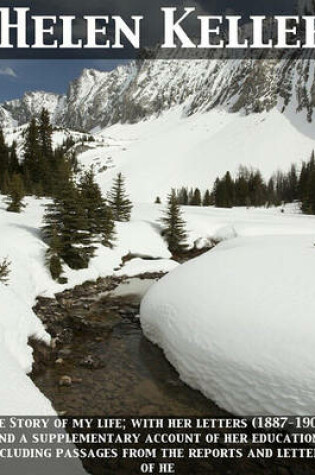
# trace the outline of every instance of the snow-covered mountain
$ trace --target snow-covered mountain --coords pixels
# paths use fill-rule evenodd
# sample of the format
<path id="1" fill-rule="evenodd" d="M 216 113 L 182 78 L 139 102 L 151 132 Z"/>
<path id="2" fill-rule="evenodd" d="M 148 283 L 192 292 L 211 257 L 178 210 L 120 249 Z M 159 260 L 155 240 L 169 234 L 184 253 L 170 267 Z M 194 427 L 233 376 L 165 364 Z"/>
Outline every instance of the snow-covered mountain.
<path id="1" fill-rule="evenodd" d="M 42 91 L 38 91 L 34 92 L 29 92 L 25 93 L 22 99 L 19 99 L 5 102 L 0 108 L 0 117 L 2 125 L 7 126 L 23 125 L 29 121 L 32 116 L 38 116 L 43 108 L 46 108 L 50 112 L 52 120 L 56 125 L 59 121 L 59 116 L 64 106 L 64 96 Z"/>
<path id="2" fill-rule="evenodd" d="M 6 134 L 9 143 L 14 139 L 22 146 L 24 124 L 45 106 L 50 111 L 53 123 L 59 127 L 53 140 L 58 145 L 70 134 L 79 143 L 76 152 L 83 168 L 93 165 L 97 172 L 97 178 L 105 195 L 111 185 L 114 177 L 120 170 L 127 178 L 129 193 L 134 201 L 151 203 L 158 195 L 163 199 L 172 187 L 191 186 L 204 190 L 212 187 L 215 178 L 228 170 L 234 174 L 241 164 L 259 168 L 267 178 L 279 168 L 285 170 L 292 164 L 308 159 L 315 146 L 314 108 L 315 104 L 315 64 L 313 60 L 270 60 L 150 60 L 128 63 L 108 72 L 85 69 L 79 78 L 71 83 L 66 96 L 42 92 L 26 93 L 22 100 L 9 101 L 0 106 L 0 122 L 7 127 Z M 95 140 L 79 147 L 83 137 L 79 131 L 92 131 Z"/>
<path id="3" fill-rule="evenodd" d="M 207 111 L 220 106 L 229 112 L 256 113 L 278 107 L 283 113 L 289 108 L 300 113 L 303 118 L 312 121 L 315 102 L 315 89 L 314 60 L 294 60 L 288 58 L 280 60 L 255 60 L 251 59 L 235 60 L 149 60 L 122 65 L 110 72 L 103 72 L 89 69 L 85 69 L 79 78 L 69 84 L 68 93 L 64 96 L 39 91 L 26 93 L 22 99 L 6 102 L 0 106 L 0 119 L 3 125 L 21 125 L 27 122 L 33 114 L 38 114 L 43 107 L 48 107 L 55 125 L 83 131 L 88 131 L 120 122 L 134 123 L 146 118 L 159 115 L 164 111 L 180 104 L 184 104 L 184 115 L 188 116 L 201 111 Z"/>

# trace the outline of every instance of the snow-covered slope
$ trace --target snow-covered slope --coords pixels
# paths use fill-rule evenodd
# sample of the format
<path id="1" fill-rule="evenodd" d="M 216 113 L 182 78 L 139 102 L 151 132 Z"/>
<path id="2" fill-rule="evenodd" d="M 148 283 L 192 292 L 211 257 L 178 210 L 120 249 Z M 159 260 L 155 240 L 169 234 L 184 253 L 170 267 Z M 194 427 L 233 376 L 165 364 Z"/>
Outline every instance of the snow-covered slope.
<path id="1" fill-rule="evenodd" d="M 133 124 L 119 124 L 105 129 L 94 137 L 105 139 L 104 146 L 91 148 L 79 156 L 80 163 L 87 168 L 94 164 L 97 174 L 97 179 L 105 193 L 109 188 L 116 173 L 120 171 L 127 177 L 127 188 L 133 200 L 140 202 L 153 202 L 157 196 L 165 197 L 172 187 L 191 186 L 199 187 L 203 190 L 212 188 L 215 178 L 229 170 L 236 173 L 240 164 L 257 167 L 268 177 L 279 168 L 286 170 L 293 162 L 298 163 L 304 159 L 308 159 L 315 146 L 315 130 L 312 124 L 302 120 L 299 122 L 295 114 L 289 110 L 283 114 L 277 109 L 259 114 L 242 115 L 229 113 L 219 108 L 205 113 L 199 113 L 189 117 L 183 117 L 182 107 L 177 107 L 157 118 Z"/>
<path id="2" fill-rule="evenodd" d="M 0 377 L 2 382 L 0 392 L 0 408 L 1 414 L 55 414 L 50 404 L 33 385 L 29 379 L 25 377 L 25 373 L 31 371 L 32 361 L 32 351 L 28 344 L 28 338 L 34 336 L 47 342 L 50 340 L 39 321 L 31 310 L 34 299 L 39 289 L 35 279 L 41 279 L 42 271 L 41 262 L 43 258 L 44 248 L 38 236 L 37 226 L 39 222 L 33 209 L 21 216 L 7 213 L 1 205 L 0 213 L 0 225 L 1 229 L 0 246 L 0 254 L 1 258 L 7 257 L 11 262 L 10 286 L 7 287 L 0 283 L 0 342 L 1 354 Z"/>
<path id="3" fill-rule="evenodd" d="M 273 225 L 262 212 L 260 220 L 258 212 L 246 215 L 251 221 L 239 223 L 245 216 L 242 210 L 234 210 L 229 213 L 234 222 L 234 231 L 237 238 L 222 243 L 210 252 L 179 267 L 152 287 L 145 296 L 141 306 L 141 323 L 146 336 L 161 347 L 169 361 L 174 365 L 186 383 L 199 390 L 222 407 L 238 415 L 266 414 L 279 415 L 313 415 L 315 408 L 314 394 L 315 390 L 314 347 L 315 326 L 314 321 L 315 306 L 314 287 L 315 250 L 314 246 L 315 218 L 294 217 L 275 220 Z M 209 210 L 209 221 L 216 221 L 215 212 Z M 232 235 L 227 226 L 220 234 Z"/>
<path id="4" fill-rule="evenodd" d="M 108 72 L 85 69 L 79 78 L 70 84 L 67 95 L 63 96 L 42 92 L 26 93 L 23 99 L 7 102 L 0 107 L 0 122 L 5 127 L 9 143 L 15 137 L 21 144 L 24 125 L 33 114 L 38 115 L 43 107 L 47 107 L 51 113 L 52 121 L 60 129 L 55 135 L 55 143 L 60 143 L 65 136 L 75 134 L 71 129 L 92 131 L 96 139 L 96 143 L 90 143 L 83 149 L 77 148 L 80 162 L 86 166 L 94 165 L 98 173 L 98 179 L 105 193 L 109 188 L 114 175 L 121 170 L 127 177 L 129 190 L 134 201 L 152 202 L 158 194 L 164 198 L 171 187 L 192 186 L 204 189 L 212 187 L 214 179 L 228 170 L 235 172 L 240 164 L 259 167 L 266 177 L 279 168 L 286 169 L 293 163 L 308 159 L 314 147 L 315 135 L 312 119 L 315 102 L 315 69 L 313 60 L 205 60 L 161 60 L 128 63 Z M 77 139 L 83 136 L 76 132 Z"/>
<path id="5" fill-rule="evenodd" d="M 185 106 L 176 106 L 159 116 L 140 121 L 134 124 L 116 124 L 92 133 L 94 141 L 88 141 L 81 145 L 85 134 L 68 129 L 60 128 L 54 132 L 54 146 L 61 145 L 66 138 L 71 136 L 77 143 L 74 147 L 78 155 L 78 159 L 83 168 L 94 166 L 99 184 L 105 194 L 111 186 L 114 178 L 120 170 L 126 177 L 128 193 L 135 202 L 153 202 L 157 195 L 164 199 L 172 187 L 178 188 L 182 186 L 199 187 L 203 191 L 212 187 L 217 176 L 221 176 L 228 170 L 232 173 L 236 173 L 240 165 L 245 165 L 259 168 L 267 179 L 278 169 L 287 170 L 292 163 L 300 164 L 302 160 L 308 160 L 315 146 L 315 129 L 312 122 L 308 122 L 290 106 L 283 112 L 277 108 L 257 114 L 229 113 L 221 106 L 207 112 L 199 112 L 187 117 L 185 113 Z M 14 139 L 18 144 L 19 152 L 21 157 L 23 147 L 25 126 L 5 129 L 6 139 L 10 145 Z"/>

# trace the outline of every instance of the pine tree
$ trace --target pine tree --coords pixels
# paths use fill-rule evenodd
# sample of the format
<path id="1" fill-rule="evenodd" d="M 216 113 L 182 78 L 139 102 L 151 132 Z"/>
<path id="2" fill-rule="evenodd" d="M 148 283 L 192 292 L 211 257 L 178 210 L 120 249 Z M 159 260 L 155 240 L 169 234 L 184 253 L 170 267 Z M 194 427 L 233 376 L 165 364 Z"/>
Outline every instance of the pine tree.
<path id="1" fill-rule="evenodd" d="M 264 182 L 260 170 L 255 170 L 257 171 L 252 172 L 250 178 L 249 185 L 249 189 L 251 204 L 254 206 L 261 206 L 265 204 L 266 200 L 266 190 Z"/>
<path id="2" fill-rule="evenodd" d="M 44 196 L 45 196 L 45 194 L 42 182 L 40 182 L 38 183 L 33 185 L 33 194 L 37 197 L 35 198 L 40 198 Z"/>
<path id="3" fill-rule="evenodd" d="M 271 177 L 269 181 L 268 180 L 267 191 L 267 201 L 268 207 L 273 205 L 274 206 L 279 206 L 280 204 L 280 202 L 277 196 L 275 189 L 276 189 L 274 177 Z"/>
<path id="4" fill-rule="evenodd" d="M 224 178 L 225 198 L 225 207 L 229 208 L 233 207 L 234 201 L 234 183 L 231 176 L 230 172 L 228 171 L 225 176 Z"/>
<path id="5" fill-rule="evenodd" d="M 168 198 L 168 204 L 167 209 L 164 214 L 164 216 L 161 220 L 164 225 L 162 233 L 168 243 L 169 249 L 173 254 L 177 254 L 185 251 L 187 247 L 186 240 L 187 236 L 185 230 L 185 222 L 182 217 L 181 210 L 176 198 L 176 193 L 174 188 Z"/>
<path id="6" fill-rule="evenodd" d="M 50 117 L 49 113 L 47 109 L 43 108 L 40 117 L 38 129 L 38 135 L 41 158 L 41 186 L 45 195 L 51 195 L 52 191 L 52 174 L 55 170 L 55 157 L 53 152 L 52 141 L 52 127 L 50 121 Z"/>
<path id="7" fill-rule="evenodd" d="M 313 151 L 311 157 L 307 163 L 303 163 L 298 185 L 298 196 L 301 201 L 302 205 L 302 212 L 309 214 L 314 214 L 315 212 L 315 156 Z"/>
<path id="8" fill-rule="evenodd" d="M 10 178 L 8 170 L 6 170 L 2 179 L 2 184 L 1 191 L 3 195 L 8 195 L 10 186 Z"/>
<path id="9" fill-rule="evenodd" d="M 97 240 L 107 247 L 113 247 L 113 243 L 115 238 L 115 226 L 111 209 L 107 205 L 105 200 L 102 195 L 99 185 L 95 181 L 95 176 L 92 169 L 82 176 L 80 184 L 81 200 L 85 210 L 88 222 L 88 229 L 91 235 L 95 236 Z"/>
<path id="10" fill-rule="evenodd" d="M 56 225 L 52 225 L 50 239 L 49 243 L 49 247 L 46 253 L 46 263 L 50 271 L 51 275 L 54 280 L 59 280 L 63 271 L 62 264 L 60 256 L 62 251 L 62 246 L 60 237 L 58 233 Z"/>
<path id="11" fill-rule="evenodd" d="M 114 181 L 113 187 L 109 194 L 108 199 L 109 206 L 111 207 L 113 215 L 115 221 L 119 221 L 122 222 L 130 220 L 132 208 L 132 204 L 126 194 L 125 187 L 125 182 L 124 178 L 120 172 Z"/>
<path id="12" fill-rule="evenodd" d="M 228 204 L 226 186 L 225 180 L 217 178 L 215 182 L 213 190 L 215 206 L 220 208 L 229 207 Z"/>
<path id="13" fill-rule="evenodd" d="M 20 174 L 22 171 L 17 154 L 17 145 L 15 141 L 14 141 L 10 149 L 9 154 L 9 162 L 8 171 L 11 176 L 14 174 Z"/>
<path id="14" fill-rule="evenodd" d="M 307 190 L 305 198 L 302 204 L 302 209 L 305 213 L 310 214 L 315 214 L 315 170 L 311 167 L 309 172 L 307 186 Z"/>
<path id="15" fill-rule="evenodd" d="M 302 168 L 300 174 L 298 185 L 298 198 L 302 203 L 305 199 L 305 196 L 307 192 L 308 172 L 308 168 L 306 163 L 304 162 L 303 161 Z"/>
<path id="16" fill-rule="evenodd" d="M 67 187 L 70 181 L 73 181 L 73 171 L 71 165 L 65 156 L 62 150 L 58 149 L 54 153 L 54 163 L 53 168 L 51 174 L 51 196 L 55 197 L 60 195 L 65 187 Z"/>
<path id="17" fill-rule="evenodd" d="M 11 263 L 9 262 L 7 258 L 4 258 L 0 263 L 0 282 L 6 285 L 7 285 L 10 272 L 10 267 Z"/>
<path id="18" fill-rule="evenodd" d="M 40 147 L 39 136 L 39 132 L 37 122 L 35 118 L 33 118 L 30 123 L 26 131 L 25 141 L 24 148 L 24 173 L 28 175 L 30 183 L 29 182 L 30 189 L 27 189 L 28 192 L 33 192 L 33 185 L 42 182 L 44 170 L 43 160 Z"/>
<path id="19" fill-rule="evenodd" d="M 189 201 L 188 190 L 186 187 L 183 187 L 178 191 L 177 196 L 177 200 L 178 204 L 183 205 L 188 205 Z"/>
<path id="20" fill-rule="evenodd" d="M 234 204 L 237 206 L 247 206 L 250 201 L 249 194 L 249 187 L 250 171 L 246 167 L 242 166 L 239 169 L 238 175 L 235 181 L 234 188 Z"/>
<path id="21" fill-rule="evenodd" d="M 288 185 L 287 198 L 288 202 L 292 202 L 298 199 L 298 176 L 296 166 L 293 164 L 288 174 L 287 181 L 288 181 Z"/>
<path id="22" fill-rule="evenodd" d="M 157 196 L 155 200 L 155 204 L 161 204 L 161 200 L 159 196 Z"/>
<path id="23" fill-rule="evenodd" d="M 47 160 L 51 160 L 53 154 L 52 141 L 52 127 L 50 121 L 50 117 L 49 113 L 47 109 L 43 108 L 40 116 L 39 131 L 39 137 L 41 150 L 43 155 Z"/>
<path id="24" fill-rule="evenodd" d="M 76 269 L 86 268 L 91 257 L 93 256 L 95 248 L 89 228 L 86 212 L 82 204 L 80 194 L 74 183 L 69 181 L 58 194 L 53 203 L 47 206 L 44 218 L 44 223 L 43 234 L 46 242 L 50 243 L 53 235 L 54 229 L 56 229 L 60 242 L 60 256 L 71 268 Z"/>
<path id="25" fill-rule="evenodd" d="M 201 197 L 201 193 L 199 189 L 197 187 L 194 191 L 193 195 L 189 204 L 192 206 L 201 206 L 202 202 Z"/>
<path id="26" fill-rule="evenodd" d="M 194 197 L 194 190 L 192 187 L 188 192 L 188 188 L 187 191 L 187 204 L 190 204 L 192 201 Z"/>
<path id="27" fill-rule="evenodd" d="M 209 190 L 206 190 L 206 191 L 203 197 L 202 205 L 206 207 L 211 206 L 212 204 L 212 200 L 211 195 Z"/>
<path id="28" fill-rule="evenodd" d="M 8 194 L 8 206 L 7 211 L 19 213 L 24 206 L 23 202 L 23 198 L 25 197 L 25 191 L 23 181 L 21 175 L 17 174 L 13 175 L 9 185 Z"/>
<path id="29" fill-rule="evenodd" d="M 221 198 L 221 181 L 219 177 L 218 176 L 215 180 L 212 193 L 214 198 L 214 203 L 215 207 L 219 207 L 220 206 Z"/>
<path id="30" fill-rule="evenodd" d="M 184 205 L 188 205 L 189 199 L 188 195 L 188 191 L 187 188 L 183 188 L 182 191 L 182 204 Z"/>
<path id="31" fill-rule="evenodd" d="M 214 203 L 216 207 L 227 208 L 231 208 L 234 204 L 234 183 L 229 172 L 228 171 L 222 179 L 217 178 L 214 185 L 213 191 L 214 199 Z"/>
<path id="32" fill-rule="evenodd" d="M 1 193 L 6 194 L 3 189 L 5 178 L 9 171 L 9 155 L 8 148 L 5 142 L 3 131 L 0 127 L 0 187 Z"/>
<path id="33" fill-rule="evenodd" d="M 23 176 L 23 180 L 25 189 L 26 195 L 31 195 L 32 191 L 32 183 L 29 171 L 25 166 L 23 161 L 21 176 L 22 175 Z"/>

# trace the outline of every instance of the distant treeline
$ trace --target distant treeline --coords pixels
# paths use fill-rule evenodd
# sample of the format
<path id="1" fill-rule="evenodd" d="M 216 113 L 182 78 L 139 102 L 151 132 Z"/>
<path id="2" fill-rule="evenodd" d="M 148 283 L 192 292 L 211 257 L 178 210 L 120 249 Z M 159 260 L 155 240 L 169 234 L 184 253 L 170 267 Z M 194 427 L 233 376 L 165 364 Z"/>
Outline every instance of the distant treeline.
<path id="1" fill-rule="evenodd" d="M 214 205 L 213 195 L 207 189 L 203 196 L 199 188 L 193 188 L 183 187 L 180 189 L 175 191 L 178 204 L 182 205 L 197 206 L 207 206 Z"/>
<path id="2" fill-rule="evenodd" d="M 183 187 L 175 191 L 178 204 L 182 205 L 199 206 L 214 206 L 220 208 L 229 208 L 237 206 L 257 207 L 262 206 L 278 206 L 284 203 L 290 203 L 296 201 L 301 202 L 303 213 L 315 214 L 315 156 L 313 151 L 310 159 L 303 162 L 300 171 L 294 163 L 288 172 L 277 171 L 267 182 L 263 177 L 260 171 L 241 166 L 236 176 L 232 177 L 231 173 L 228 170 L 223 177 L 218 177 L 215 181 L 213 187 L 202 194 L 199 188 Z"/>

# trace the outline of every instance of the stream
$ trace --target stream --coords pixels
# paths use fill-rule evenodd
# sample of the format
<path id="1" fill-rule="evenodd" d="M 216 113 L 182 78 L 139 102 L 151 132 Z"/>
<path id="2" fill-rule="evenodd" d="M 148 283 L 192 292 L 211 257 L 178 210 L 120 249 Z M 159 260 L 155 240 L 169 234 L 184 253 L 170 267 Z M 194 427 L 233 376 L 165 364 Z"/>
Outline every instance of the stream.
<path id="1" fill-rule="evenodd" d="M 133 278 L 108 278 L 86 283 L 56 295 L 55 299 L 39 298 L 34 310 L 52 336 L 54 344 L 49 348 L 36 341 L 32 341 L 35 362 L 31 376 L 35 384 L 52 403 L 58 414 L 68 416 L 157 416 L 222 418 L 231 416 L 199 392 L 192 389 L 182 382 L 173 367 L 169 364 L 161 350 L 146 339 L 142 332 L 138 316 L 141 297 L 163 275 L 159 274 L 146 274 Z M 315 473 L 315 469 L 305 465 L 303 461 L 278 463 L 271 460 L 245 459 L 216 460 L 211 459 L 206 461 L 187 461 L 183 464 L 179 461 L 177 474 L 244 474 L 248 475 L 265 474 L 293 475 Z M 139 473 L 139 463 L 132 467 L 109 462 L 105 469 L 103 460 L 84 460 L 83 464 L 88 473 L 96 475 Z"/>
<path id="2" fill-rule="evenodd" d="M 68 415 L 134 415 L 149 416 L 204 415 L 211 413 L 225 415 L 225 413 L 198 392 L 191 389 L 180 380 L 177 373 L 165 358 L 162 351 L 143 336 L 138 316 L 140 300 L 144 294 L 157 279 L 147 279 L 134 278 L 121 281 L 114 290 L 101 292 L 89 303 L 88 320 L 94 324 L 103 319 L 104 327 L 96 328 L 87 327 L 87 331 L 77 328 L 68 340 L 57 348 L 53 356 L 55 360 L 34 371 L 32 376 L 33 380 L 40 389 L 52 402 L 57 412 Z M 69 376 L 73 382 L 70 386 L 60 386 L 59 382 L 63 376 Z M 81 312 L 85 310 L 87 296 L 81 300 Z M 51 331 L 54 326 L 50 324 L 47 328 Z"/>

